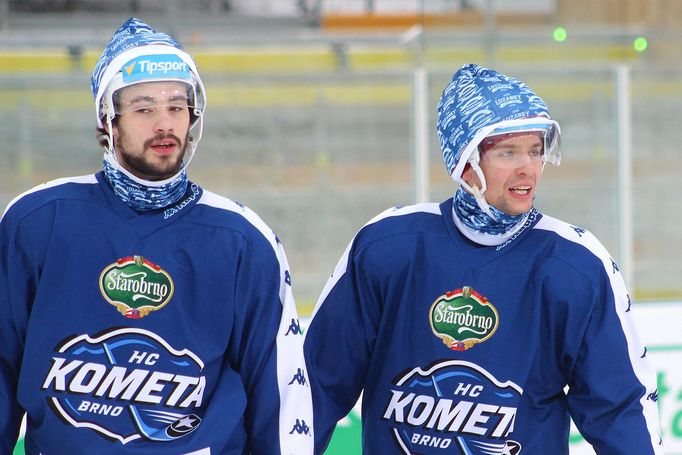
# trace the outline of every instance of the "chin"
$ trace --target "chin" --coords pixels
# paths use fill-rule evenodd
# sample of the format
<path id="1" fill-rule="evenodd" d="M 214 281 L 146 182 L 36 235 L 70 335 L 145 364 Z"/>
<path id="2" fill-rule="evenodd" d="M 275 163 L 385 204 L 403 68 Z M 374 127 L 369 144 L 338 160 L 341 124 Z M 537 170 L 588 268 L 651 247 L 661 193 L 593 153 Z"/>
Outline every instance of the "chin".
<path id="1" fill-rule="evenodd" d="M 507 211 L 504 211 L 508 214 L 514 216 L 518 216 L 523 214 L 526 213 L 532 209 L 532 205 L 527 205 L 529 206 L 519 207 L 515 207 L 511 208 Z"/>

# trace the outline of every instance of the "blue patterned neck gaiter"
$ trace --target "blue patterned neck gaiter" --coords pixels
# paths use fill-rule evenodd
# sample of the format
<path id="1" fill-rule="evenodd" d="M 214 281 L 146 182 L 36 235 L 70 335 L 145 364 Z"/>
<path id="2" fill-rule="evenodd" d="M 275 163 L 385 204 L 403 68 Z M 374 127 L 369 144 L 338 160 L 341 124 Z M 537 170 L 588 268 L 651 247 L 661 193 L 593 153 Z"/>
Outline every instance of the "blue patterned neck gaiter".
<path id="1" fill-rule="evenodd" d="M 537 212 L 534 207 L 528 212 L 518 215 L 509 215 L 490 205 L 490 210 L 497 219 L 493 219 L 481 209 L 473 196 L 465 191 L 461 187 L 456 190 L 453 201 L 453 207 L 455 215 L 462 225 L 473 233 L 473 236 L 467 235 L 467 232 L 463 232 L 468 238 L 482 244 L 489 245 L 498 245 L 503 243 L 511 237 L 518 231 L 523 228 L 530 214 Z M 487 240 L 480 241 L 482 238 Z"/>
<path id="2" fill-rule="evenodd" d="M 115 194 L 127 205 L 137 211 L 144 212 L 165 208 L 179 201 L 185 193 L 188 185 L 188 179 L 187 174 L 184 168 L 174 179 L 167 183 L 159 186 L 149 186 L 135 180 L 114 167 L 106 158 L 103 160 L 104 174 Z"/>

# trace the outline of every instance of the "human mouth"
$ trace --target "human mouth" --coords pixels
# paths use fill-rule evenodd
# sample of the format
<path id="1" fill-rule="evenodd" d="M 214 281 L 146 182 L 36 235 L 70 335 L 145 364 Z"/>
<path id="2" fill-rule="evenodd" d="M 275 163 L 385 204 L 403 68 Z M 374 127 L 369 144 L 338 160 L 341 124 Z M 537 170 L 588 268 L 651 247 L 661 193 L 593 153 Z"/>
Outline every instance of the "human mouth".
<path id="1" fill-rule="evenodd" d="M 175 150 L 178 145 L 176 141 L 170 140 L 162 140 L 160 141 L 154 141 L 150 146 L 154 151 L 158 153 L 163 155 L 171 153 Z"/>
<path id="2" fill-rule="evenodd" d="M 530 186 L 515 186 L 508 189 L 514 194 L 523 197 L 528 195 L 531 193 L 532 187 Z"/>

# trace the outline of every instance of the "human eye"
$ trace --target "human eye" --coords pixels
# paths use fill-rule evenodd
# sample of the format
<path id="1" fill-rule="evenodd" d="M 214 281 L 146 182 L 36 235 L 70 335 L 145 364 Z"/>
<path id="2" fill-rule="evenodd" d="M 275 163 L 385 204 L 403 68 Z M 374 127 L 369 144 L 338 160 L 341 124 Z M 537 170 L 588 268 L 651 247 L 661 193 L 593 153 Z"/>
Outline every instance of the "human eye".
<path id="1" fill-rule="evenodd" d="M 529 156 L 533 159 L 537 159 L 542 157 L 543 153 L 542 149 L 534 149 L 529 152 Z"/>
<path id="2" fill-rule="evenodd" d="M 514 156 L 514 151 L 513 151 L 509 149 L 500 149 L 495 152 L 495 157 L 503 159 L 507 159 L 515 157 Z"/>
<path id="3" fill-rule="evenodd" d="M 169 111 L 176 113 L 184 112 L 184 111 L 188 110 L 188 106 L 187 105 L 179 104 L 175 104 L 168 106 Z"/>
<path id="4" fill-rule="evenodd" d="M 154 113 L 154 107 L 150 105 L 146 104 L 135 104 L 137 105 L 132 105 L 129 110 L 131 112 L 142 115 L 150 114 Z"/>

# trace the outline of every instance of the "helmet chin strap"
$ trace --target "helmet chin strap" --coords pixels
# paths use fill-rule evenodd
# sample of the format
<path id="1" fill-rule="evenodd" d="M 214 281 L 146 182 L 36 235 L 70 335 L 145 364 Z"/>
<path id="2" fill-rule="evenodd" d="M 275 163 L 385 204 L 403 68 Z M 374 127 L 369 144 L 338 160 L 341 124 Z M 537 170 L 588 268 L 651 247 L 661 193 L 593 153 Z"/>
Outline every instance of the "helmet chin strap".
<path id="1" fill-rule="evenodd" d="M 112 119 L 107 113 L 106 118 L 107 134 L 106 139 L 107 137 L 107 143 L 104 147 L 107 153 L 109 153 L 115 158 L 114 147 L 113 142 L 113 130 Z"/>
<path id="2" fill-rule="evenodd" d="M 487 201 L 483 195 L 482 191 L 481 191 L 476 184 L 470 187 L 473 195 L 477 203 L 483 212 L 490 216 L 493 220 L 498 221 L 496 216 L 493 213 Z"/>
<path id="3" fill-rule="evenodd" d="M 494 220 L 498 221 L 497 217 L 495 216 L 483 194 L 487 188 L 486 181 L 482 170 L 476 160 L 469 161 L 469 163 L 476 174 L 479 178 L 482 187 L 480 188 L 475 184 L 471 184 L 471 185 L 462 179 L 460 181 L 460 185 L 466 190 L 473 195 L 478 205 L 484 213 Z"/>

